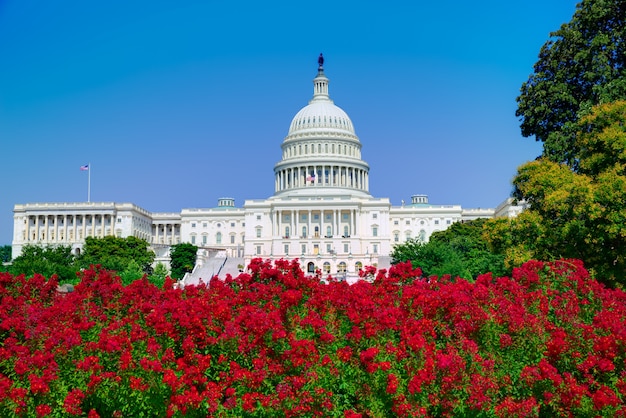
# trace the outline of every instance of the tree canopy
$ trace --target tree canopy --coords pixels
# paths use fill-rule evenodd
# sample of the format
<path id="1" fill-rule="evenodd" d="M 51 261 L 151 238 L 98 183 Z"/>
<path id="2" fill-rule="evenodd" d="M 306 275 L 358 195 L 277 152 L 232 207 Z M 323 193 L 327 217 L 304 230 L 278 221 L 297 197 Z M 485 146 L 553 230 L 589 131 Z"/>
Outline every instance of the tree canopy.
<path id="1" fill-rule="evenodd" d="M 583 260 L 586 266 L 597 273 L 599 278 L 610 284 L 626 284 L 626 100 L 595 107 L 577 123 L 578 130 L 575 141 L 577 152 L 572 155 L 578 162 L 578 171 L 573 171 L 569 166 L 544 159 L 531 162 L 522 166 L 514 180 L 516 197 L 525 199 L 531 207 L 515 221 L 519 225 L 524 222 L 525 240 L 517 243 L 517 248 L 524 247 L 532 257 L 541 259 L 568 258 L 578 258 Z"/>
<path id="2" fill-rule="evenodd" d="M 420 267 L 426 276 L 435 275 L 440 276 L 448 274 L 454 277 L 458 276 L 468 279 L 474 278 L 483 273 L 490 272 L 497 276 L 502 276 L 508 272 L 504 263 L 504 254 L 493 252 L 484 236 L 490 222 L 484 218 L 464 223 L 455 223 L 446 230 L 433 233 L 428 243 L 424 243 L 416 238 L 395 246 L 392 251 L 391 256 L 394 263 L 410 261 L 414 267 Z"/>
<path id="3" fill-rule="evenodd" d="M 25 245 L 20 255 L 14 259 L 10 268 L 11 273 L 15 275 L 23 274 L 28 277 L 30 277 L 37 273 L 47 277 L 57 274 L 60 282 L 76 282 L 76 268 L 74 265 L 74 258 L 70 246 L 48 246 L 44 247 L 35 245 Z"/>
<path id="4" fill-rule="evenodd" d="M 172 246 L 170 251 L 171 263 L 170 261 L 171 269 L 171 277 L 174 278 L 179 279 L 183 277 L 185 273 L 192 271 L 195 265 L 197 252 L 197 246 L 189 243 L 180 243 Z"/>
<path id="5" fill-rule="evenodd" d="M 84 267 L 99 264 L 106 269 L 122 272 L 128 268 L 131 261 L 134 261 L 139 267 L 140 271 L 150 273 L 150 266 L 154 260 L 155 254 L 149 248 L 148 242 L 142 239 L 131 236 L 125 238 L 121 238 L 113 236 L 107 236 L 102 238 L 86 237 L 82 253 L 80 257 L 80 264 Z"/>
<path id="6" fill-rule="evenodd" d="M 560 29 L 550 34 L 550 38 L 542 47 L 533 72 L 521 88 L 521 93 L 517 99 L 518 107 L 515 115 L 520 117 L 522 136 L 533 136 L 544 143 L 543 156 L 557 163 L 564 163 L 576 169 L 578 161 L 575 139 L 578 120 L 589 112 L 594 105 L 611 102 L 626 97 L 626 0 L 584 0 L 579 4 L 571 21 L 562 25 Z"/>

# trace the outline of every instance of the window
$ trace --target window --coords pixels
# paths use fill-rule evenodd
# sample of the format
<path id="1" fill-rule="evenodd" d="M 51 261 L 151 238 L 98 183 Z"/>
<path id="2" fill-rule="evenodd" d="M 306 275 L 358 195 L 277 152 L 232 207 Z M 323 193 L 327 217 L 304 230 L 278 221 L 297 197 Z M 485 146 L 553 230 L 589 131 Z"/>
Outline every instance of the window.
<path id="1" fill-rule="evenodd" d="M 217 232 L 216 235 L 216 244 L 221 244 L 222 242 L 222 234 L 221 232 Z"/>
<path id="2" fill-rule="evenodd" d="M 256 215 L 256 219 L 259 220 L 261 220 L 261 215 Z"/>
<path id="3" fill-rule="evenodd" d="M 290 245 L 286 244 L 284 246 L 284 254 L 287 255 L 289 254 L 289 246 Z"/>
<path id="4" fill-rule="evenodd" d="M 319 214 L 314 214 L 313 217 L 314 220 L 319 220 Z"/>
<path id="5" fill-rule="evenodd" d="M 193 235 L 191 237 L 191 244 L 194 244 L 195 246 L 196 241 L 196 237 L 197 236 Z"/>
<path id="6" fill-rule="evenodd" d="M 231 235 L 230 238 L 230 243 L 233 244 L 235 243 L 235 235 Z"/>
<path id="7" fill-rule="evenodd" d="M 372 228 L 372 236 L 377 237 L 378 235 L 378 227 L 374 226 Z"/>
<path id="8" fill-rule="evenodd" d="M 377 213 L 373 213 L 372 217 L 373 219 L 377 219 Z"/>
<path id="9" fill-rule="evenodd" d="M 435 220 L 434 223 L 436 225 L 440 224 L 439 223 L 439 220 Z"/>
<path id="10" fill-rule="evenodd" d="M 233 227 L 235 227 L 235 223 L 233 222 L 231 222 L 230 226 Z"/>
<path id="11" fill-rule="evenodd" d="M 202 244 L 205 245 L 207 244 L 207 237 L 208 236 L 204 235 L 202 237 Z"/>
<path id="12" fill-rule="evenodd" d="M 191 227 L 194 228 L 196 227 L 196 223 L 194 222 L 195 223 L 191 223 Z"/>
<path id="13" fill-rule="evenodd" d="M 346 238 L 350 236 L 349 228 L 348 226 L 344 226 L 344 237 L 346 237 Z"/>
<path id="14" fill-rule="evenodd" d="M 426 240 L 426 231 L 424 230 L 420 230 L 419 237 L 420 241 L 425 242 Z"/>
<path id="15" fill-rule="evenodd" d="M 451 224 L 451 220 L 447 219 L 449 220 L 446 220 L 446 224 L 449 225 Z"/>
<path id="16" fill-rule="evenodd" d="M 220 228 L 221 227 L 221 223 L 217 223 L 217 228 Z M 206 227 L 206 224 L 205 225 Z"/>
<path id="17" fill-rule="evenodd" d="M 344 262 L 340 262 L 337 269 L 339 273 L 342 273 L 346 271 L 346 263 Z"/>
<path id="18" fill-rule="evenodd" d="M 331 244 L 327 244 L 326 248 L 327 252 L 327 253 L 331 254 L 333 253 Z"/>
<path id="19" fill-rule="evenodd" d="M 345 243 L 344 244 L 344 253 L 348 253 L 349 251 L 349 244 Z"/>
<path id="20" fill-rule="evenodd" d="M 331 237 L 332 235 L 332 228 L 331 226 L 327 226 L 327 228 L 326 233 L 327 237 Z"/>
<path id="21" fill-rule="evenodd" d="M 330 263 L 328 262 L 324 262 L 323 265 L 323 272 L 327 274 L 331 273 L 330 272 Z"/>
<path id="22" fill-rule="evenodd" d="M 406 225 L 410 225 L 410 220 L 407 220 L 406 223 Z"/>
<path id="23" fill-rule="evenodd" d="M 262 229 L 261 227 L 257 227 L 256 230 L 256 237 L 259 238 L 261 237 L 262 233 Z"/>
<path id="24" fill-rule="evenodd" d="M 378 244 L 373 244 L 373 253 L 376 254 L 378 253 Z"/>
<path id="25" fill-rule="evenodd" d="M 261 245 L 257 245 L 256 248 L 256 254 L 259 255 L 262 253 L 262 247 Z"/>
<path id="26" fill-rule="evenodd" d="M 122 220 L 121 218 L 117 218 L 117 222 L 119 223 L 123 221 Z"/>
<path id="27" fill-rule="evenodd" d="M 207 228 L 207 224 L 205 221 L 202 225 L 203 228 Z"/>
<path id="28" fill-rule="evenodd" d="M 399 221 L 398 220 L 394 220 L 394 225 L 398 225 L 399 223 Z"/>
<path id="29" fill-rule="evenodd" d="M 348 213 L 344 213 L 342 214 L 342 218 L 344 221 L 348 221 L 349 219 L 349 215 Z"/>
<path id="30" fill-rule="evenodd" d="M 302 228 L 302 238 L 306 238 L 307 236 L 307 228 L 308 227 L 304 226 Z"/>
<path id="31" fill-rule="evenodd" d="M 326 214 L 325 218 L 328 222 L 329 221 L 333 218 L 331 218 L 331 214 Z"/>
<path id="32" fill-rule="evenodd" d="M 306 244 L 302 244 L 301 249 L 301 253 L 304 254 L 306 253 Z"/>
<path id="33" fill-rule="evenodd" d="M 285 238 L 289 238 L 290 236 L 290 228 L 291 227 L 287 226 L 285 228 Z"/>
<path id="34" fill-rule="evenodd" d="M 399 233 L 395 232 L 394 233 L 394 242 L 399 242 Z"/>
<path id="35" fill-rule="evenodd" d="M 362 270 L 363 265 L 362 264 L 360 261 L 357 261 L 355 264 L 355 269 L 357 272 Z"/>

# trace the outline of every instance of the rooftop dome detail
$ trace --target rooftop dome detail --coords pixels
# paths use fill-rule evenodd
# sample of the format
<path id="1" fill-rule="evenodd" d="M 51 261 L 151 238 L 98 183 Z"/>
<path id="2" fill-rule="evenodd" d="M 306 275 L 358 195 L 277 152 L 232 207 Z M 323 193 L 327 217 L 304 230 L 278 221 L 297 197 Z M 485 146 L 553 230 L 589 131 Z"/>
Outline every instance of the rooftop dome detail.
<path id="1" fill-rule="evenodd" d="M 330 98 L 328 92 L 329 79 L 325 76 L 323 66 L 323 58 L 320 54 L 318 72 L 313 81 L 314 87 L 314 94 L 308 105 L 301 109 L 293 118 L 289 130 L 288 137 L 293 134 L 312 129 L 319 130 L 324 130 L 337 131 L 337 133 L 347 133 L 351 135 L 355 135 L 355 131 L 352 122 L 346 113 L 340 107 L 336 106 Z"/>

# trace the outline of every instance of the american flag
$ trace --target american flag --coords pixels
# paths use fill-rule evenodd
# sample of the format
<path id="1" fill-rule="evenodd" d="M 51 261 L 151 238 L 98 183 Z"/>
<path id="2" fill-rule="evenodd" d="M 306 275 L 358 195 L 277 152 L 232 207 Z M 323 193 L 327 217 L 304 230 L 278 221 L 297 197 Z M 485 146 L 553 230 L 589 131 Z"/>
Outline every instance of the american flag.
<path id="1" fill-rule="evenodd" d="M 84 165 L 80 166 L 80 170 L 83 171 L 88 171 L 89 169 L 89 164 Z"/>

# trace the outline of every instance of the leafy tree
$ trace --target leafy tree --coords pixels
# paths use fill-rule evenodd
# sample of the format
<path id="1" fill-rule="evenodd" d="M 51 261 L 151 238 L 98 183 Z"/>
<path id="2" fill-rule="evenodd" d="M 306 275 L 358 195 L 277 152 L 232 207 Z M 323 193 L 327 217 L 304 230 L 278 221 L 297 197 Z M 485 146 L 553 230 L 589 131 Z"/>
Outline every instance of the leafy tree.
<path id="1" fill-rule="evenodd" d="M 394 263 L 406 261 L 411 261 L 414 267 L 420 267 L 425 275 L 435 275 L 440 276 L 446 274 L 471 279 L 483 273 L 490 272 L 497 276 L 505 275 L 508 271 L 505 266 L 503 253 L 494 253 L 483 235 L 488 222 L 485 218 L 465 223 L 456 223 L 446 230 L 433 233 L 428 243 L 422 243 L 417 239 L 410 240 L 394 247 L 391 255 Z"/>
<path id="2" fill-rule="evenodd" d="M 167 269 L 163 263 L 158 262 L 155 267 L 152 273 L 149 277 L 149 281 L 157 286 L 162 289 L 164 284 L 167 277 L 168 273 Z"/>
<path id="3" fill-rule="evenodd" d="M 137 280 L 142 278 L 145 274 L 137 262 L 132 258 L 128 263 L 123 271 L 119 274 L 123 285 L 127 286 L 128 285 Z"/>
<path id="4" fill-rule="evenodd" d="M 177 244 L 171 247 L 170 253 L 171 261 L 171 277 L 174 278 L 179 279 L 183 277 L 185 273 L 192 271 L 195 265 L 197 252 L 197 246 L 189 243 L 180 243 L 182 244 Z"/>
<path id="5" fill-rule="evenodd" d="M 595 107 L 579 121 L 575 146 L 579 150 L 574 156 L 578 162 L 578 172 L 574 172 L 568 166 L 543 159 L 525 164 L 519 169 L 514 181 L 516 197 L 525 199 L 530 203 L 530 208 L 519 221 L 533 219 L 535 224 L 526 223 L 524 230 L 526 241 L 522 243 L 537 258 L 543 259 L 566 258 L 579 258 L 603 280 L 610 284 L 626 284 L 626 101 L 621 101 Z"/>
<path id="6" fill-rule="evenodd" d="M 5 263 L 11 261 L 12 257 L 12 246 L 8 245 L 4 245 L 6 246 L 0 246 L 0 263 Z"/>
<path id="7" fill-rule="evenodd" d="M 522 86 L 520 95 L 517 99 L 518 105 L 516 116 L 520 117 L 522 136 L 533 136 L 544 143 L 543 156 L 552 161 L 565 164 L 577 169 L 575 135 L 579 118 L 588 113 L 594 105 L 613 101 L 626 97 L 626 0 L 583 0 L 578 6 L 572 20 L 550 34 L 550 38 L 541 48 L 538 60 L 534 66 L 534 72 Z"/>
<path id="8" fill-rule="evenodd" d="M 77 281 L 76 274 L 77 268 L 74 262 L 75 261 L 70 247 L 61 245 L 57 246 L 51 246 L 25 245 L 22 249 L 21 255 L 14 259 L 9 271 L 14 275 L 23 274 L 29 277 L 37 273 L 49 278 L 55 273 L 58 277 L 59 282 L 67 282 L 74 283 Z"/>
<path id="9" fill-rule="evenodd" d="M 100 264 L 103 268 L 120 272 L 126 270 L 132 259 L 139 267 L 141 272 L 150 273 L 151 269 L 151 265 L 154 260 L 155 254 L 149 249 L 149 245 L 147 241 L 131 236 L 125 238 L 121 238 L 113 236 L 107 236 L 102 238 L 86 237 L 80 261 L 81 267 L 87 267 L 93 264 Z"/>

